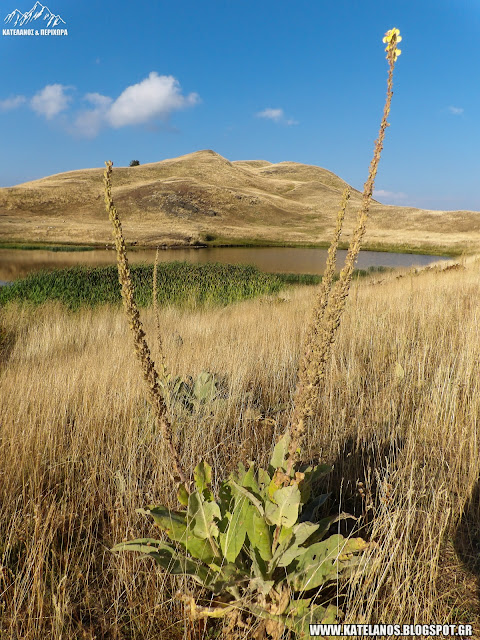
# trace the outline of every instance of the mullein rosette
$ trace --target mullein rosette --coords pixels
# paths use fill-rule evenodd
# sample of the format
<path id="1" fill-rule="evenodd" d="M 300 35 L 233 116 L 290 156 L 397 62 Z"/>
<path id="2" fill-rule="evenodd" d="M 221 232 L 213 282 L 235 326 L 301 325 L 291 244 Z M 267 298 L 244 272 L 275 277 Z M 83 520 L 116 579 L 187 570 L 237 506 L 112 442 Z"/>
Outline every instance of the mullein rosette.
<path id="1" fill-rule="evenodd" d="M 353 570 L 366 567 L 368 555 L 364 553 L 372 544 L 358 537 L 346 538 L 339 534 L 325 535 L 334 523 L 349 516 L 343 514 L 322 518 L 317 517 L 329 495 L 315 491 L 319 479 L 330 471 L 330 466 L 321 464 L 316 466 L 297 465 L 288 473 L 288 450 L 291 437 L 287 434 L 283 436 L 275 447 L 268 469 L 256 468 L 252 461 L 247 469 L 242 465 L 221 484 L 216 498 L 211 489 L 212 475 L 210 466 L 203 460 L 195 469 L 193 491 L 189 494 L 184 485 L 180 485 L 178 495 L 181 508 L 174 511 L 162 506 L 150 506 L 136 511 L 151 516 L 157 526 L 168 536 L 169 541 L 144 538 L 118 544 L 112 551 L 136 551 L 155 560 L 169 574 L 188 575 L 213 595 L 209 606 L 200 606 L 192 596 L 176 594 L 187 606 L 191 619 L 223 618 L 226 624 L 225 637 L 230 638 L 229 630 L 246 625 L 243 618 L 254 617 L 260 620 L 271 637 L 280 640 L 286 628 L 292 630 L 298 640 L 310 637 L 309 625 L 313 623 L 334 623 L 342 617 L 341 611 L 333 604 L 318 597 L 318 591 L 348 576 Z"/>

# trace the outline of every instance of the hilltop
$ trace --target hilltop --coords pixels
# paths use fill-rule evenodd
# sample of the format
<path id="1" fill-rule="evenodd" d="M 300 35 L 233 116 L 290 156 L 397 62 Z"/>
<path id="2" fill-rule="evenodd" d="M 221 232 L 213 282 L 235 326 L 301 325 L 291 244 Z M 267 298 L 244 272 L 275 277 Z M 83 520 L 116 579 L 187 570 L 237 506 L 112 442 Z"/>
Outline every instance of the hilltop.
<path id="1" fill-rule="evenodd" d="M 176 158 L 129 168 L 113 167 L 113 196 L 123 223 L 127 242 L 145 246 L 174 245 L 257 243 L 320 244 L 329 242 L 342 192 L 347 183 L 335 174 L 320 167 L 291 162 L 272 163 L 262 160 L 230 161 L 211 150 L 202 150 Z M 105 244 L 112 241 L 110 224 L 106 216 L 103 195 L 103 167 L 62 173 L 0 190 L 0 236 L 3 241 L 58 243 Z M 476 250 L 480 241 L 479 213 L 470 211 L 435 211 L 384 205 L 373 200 L 365 244 L 372 248 L 436 251 Z M 346 241 L 361 203 L 361 194 L 352 188 L 352 196 L 347 210 Z"/>

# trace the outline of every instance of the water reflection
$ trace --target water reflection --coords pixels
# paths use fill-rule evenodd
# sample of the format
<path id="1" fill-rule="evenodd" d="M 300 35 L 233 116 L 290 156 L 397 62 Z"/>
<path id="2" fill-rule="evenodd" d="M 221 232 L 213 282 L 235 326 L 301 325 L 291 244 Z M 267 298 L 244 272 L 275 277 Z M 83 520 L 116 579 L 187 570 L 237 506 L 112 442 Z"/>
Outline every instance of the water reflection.
<path id="1" fill-rule="evenodd" d="M 255 247 L 216 247 L 196 249 L 192 248 L 160 251 L 160 261 L 186 260 L 195 263 L 216 262 L 238 264 L 253 264 L 263 271 L 272 273 L 276 272 L 322 274 L 326 264 L 327 250 L 315 248 Z M 55 252 L 44 250 L 20 250 L 0 249 L 0 281 L 10 281 L 24 276 L 31 272 L 47 269 L 63 268 L 80 264 L 91 266 L 116 264 L 116 251 L 103 249 L 81 252 Z M 357 263 L 357 268 L 367 268 L 371 266 L 402 267 L 420 266 L 447 259 L 437 256 L 364 251 L 360 253 Z M 130 263 L 153 263 L 155 258 L 155 249 L 129 251 Z M 341 268 L 347 252 L 341 249 L 338 253 L 337 265 Z"/>

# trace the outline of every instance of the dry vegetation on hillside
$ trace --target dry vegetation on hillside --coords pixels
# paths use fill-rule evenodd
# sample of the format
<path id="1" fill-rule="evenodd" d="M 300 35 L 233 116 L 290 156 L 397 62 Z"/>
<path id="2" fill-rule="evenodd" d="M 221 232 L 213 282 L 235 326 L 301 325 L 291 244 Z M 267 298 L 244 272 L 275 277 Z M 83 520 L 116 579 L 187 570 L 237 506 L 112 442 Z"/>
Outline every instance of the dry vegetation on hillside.
<path id="1" fill-rule="evenodd" d="M 2 426 L 0 457 L 0 579 L 2 640 L 86 639 L 151 640 L 183 638 L 183 612 L 171 597 L 176 585 L 141 559 L 128 554 L 114 555 L 108 549 L 118 541 L 159 533 L 134 509 L 148 503 L 177 504 L 160 436 L 155 434 L 122 308 L 106 307 L 72 313 L 50 303 L 34 310 L 13 306 L 1 310 L 0 422 Z M 326 511 L 347 510 L 361 517 L 362 534 L 378 542 L 373 570 L 352 580 L 343 607 L 350 622 L 467 622 L 480 623 L 478 590 L 480 539 L 479 456 L 480 262 L 471 261 L 466 268 L 388 275 L 355 283 L 329 367 L 323 403 L 305 442 L 307 455 L 336 465 L 329 482 L 332 495 Z M 166 360 L 174 375 L 193 376 L 206 369 L 221 376 L 224 403 L 213 404 L 200 414 L 174 413 L 174 426 L 185 468 L 190 470 L 203 457 L 214 466 L 214 478 L 222 478 L 241 460 L 254 459 L 264 465 L 275 437 L 283 431 L 293 393 L 305 322 L 312 304 L 313 289 L 296 288 L 288 300 L 260 299 L 215 310 L 190 312 L 167 309 L 160 311 Z M 148 335 L 155 335 L 153 311 L 148 308 L 143 314 Z"/>
<path id="2" fill-rule="evenodd" d="M 130 168 L 116 168 L 116 202 L 122 212 L 127 241 L 145 245 L 185 245 L 200 243 L 210 235 L 228 242 L 237 240 L 262 242 L 305 243 L 329 242 L 334 225 L 337 206 L 346 182 L 324 168 L 291 162 L 272 164 L 266 161 L 229 161 L 213 151 L 203 150 L 176 158 Z M 0 188 L 0 228 L 2 240 L 30 242 L 112 243 L 109 222 L 105 219 L 101 186 L 102 168 L 67 172 L 9 188 Z M 383 205 L 373 202 L 370 208 L 370 218 L 365 245 L 425 250 L 458 250 L 477 248 L 480 240 L 477 212 L 456 211 L 446 212 Z M 353 190 L 349 211 L 359 210 L 360 192 Z M 347 237 L 351 231 L 355 215 L 350 215 L 346 227 Z"/>

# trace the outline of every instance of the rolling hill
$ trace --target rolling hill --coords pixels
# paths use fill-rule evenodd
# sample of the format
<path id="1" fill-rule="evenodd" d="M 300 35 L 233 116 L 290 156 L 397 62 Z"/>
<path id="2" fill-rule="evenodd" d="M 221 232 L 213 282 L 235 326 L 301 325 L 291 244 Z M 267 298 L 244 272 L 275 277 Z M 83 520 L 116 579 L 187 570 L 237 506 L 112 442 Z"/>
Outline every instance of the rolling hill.
<path id="1" fill-rule="evenodd" d="M 123 223 L 127 242 L 145 246 L 195 245 L 203 242 L 229 244 L 248 242 L 255 243 L 320 244 L 329 242 L 345 181 L 333 173 L 320 167 L 290 162 L 274 164 L 262 160 L 230 161 L 211 150 L 203 150 L 176 158 L 130 168 L 113 168 L 113 196 Z M 101 244 L 112 243 L 111 228 L 105 210 L 103 192 L 103 167 L 62 173 L 0 190 L 0 237 L 2 241 L 56 243 Z M 374 248 L 393 249 L 475 251 L 480 245 L 480 213 L 469 211 L 436 211 L 385 205 L 372 201 L 365 245 Z M 351 231 L 361 202 L 361 194 L 353 189 L 345 225 L 345 240 Z"/>

